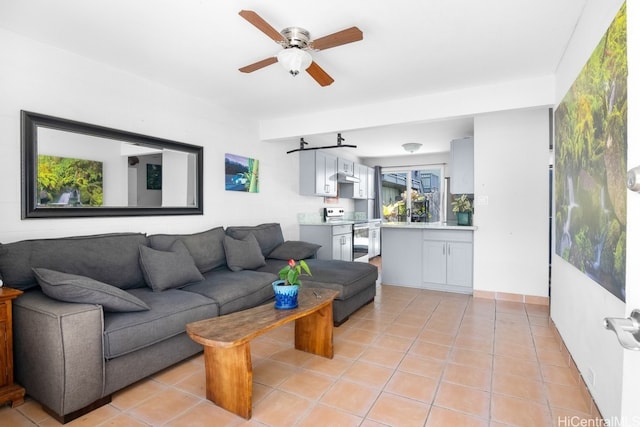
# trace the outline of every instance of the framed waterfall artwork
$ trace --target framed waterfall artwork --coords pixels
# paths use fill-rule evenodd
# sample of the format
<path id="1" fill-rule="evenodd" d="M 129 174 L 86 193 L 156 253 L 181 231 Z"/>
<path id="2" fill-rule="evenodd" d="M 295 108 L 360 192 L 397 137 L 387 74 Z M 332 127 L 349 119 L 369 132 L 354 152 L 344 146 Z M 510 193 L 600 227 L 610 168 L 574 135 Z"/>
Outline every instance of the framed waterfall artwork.
<path id="1" fill-rule="evenodd" d="M 555 111 L 555 253 L 560 256 L 619 299 L 625 302 L 626 242 L 627 101 L 627 77 L 626 2 L 621 8 L 580 73 Z"/>
<path id="2" fill-rule="evenodd" d="M 225 153 L 225 190 L 230 191 L 237 191 L 255 193 L 259 193 L 259 160 L 237 155 Z"/>

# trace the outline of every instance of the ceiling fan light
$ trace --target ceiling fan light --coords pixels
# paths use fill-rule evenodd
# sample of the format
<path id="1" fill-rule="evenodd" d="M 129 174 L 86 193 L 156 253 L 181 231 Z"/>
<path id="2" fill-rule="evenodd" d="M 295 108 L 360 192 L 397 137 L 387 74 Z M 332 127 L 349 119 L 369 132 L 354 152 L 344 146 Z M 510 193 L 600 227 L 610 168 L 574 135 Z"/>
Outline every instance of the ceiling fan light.
<path id="1" fill-rule="evenodd" d="M 290 47 L 279 52 L 277 56 L 278 61 L 291 75 L 296 76 L 302 70 L 306 70 L 311 64 L 312 60 L 311 56 L 307 51 L 294 47 Z"/>
<path id="2" fill-rule="evenodd" d="M 416 151 L 421 148 L 422 144 L 420 143 L 406 143 L 401 145 L 403 147 L 405 151 L 412 153 Z"/>

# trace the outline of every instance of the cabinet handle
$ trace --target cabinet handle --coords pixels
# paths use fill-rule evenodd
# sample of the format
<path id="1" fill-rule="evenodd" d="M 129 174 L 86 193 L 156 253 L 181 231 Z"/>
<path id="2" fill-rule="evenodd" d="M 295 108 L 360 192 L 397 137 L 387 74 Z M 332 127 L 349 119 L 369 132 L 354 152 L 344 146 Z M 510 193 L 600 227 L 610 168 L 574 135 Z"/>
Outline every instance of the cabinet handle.
<path id="1" fill-rule="evenodd" d="M 446 254 L 445 249 L 446 244 L 444 243 L 443 243 L 442 248 L 443 250 L 442 251 L 444 256 Z"/>
<path id="2" fill-rule="evenodd" d="M 451 251 L 450 244 L 447 244 L 448 254 L 449 256 L 451 253 Z"/>
<path id="3" fill-rule="evenodd" d="M 325 193 L 328 193 L 329 191 L 329 185 L 327 184 L 325 184 Z"/>

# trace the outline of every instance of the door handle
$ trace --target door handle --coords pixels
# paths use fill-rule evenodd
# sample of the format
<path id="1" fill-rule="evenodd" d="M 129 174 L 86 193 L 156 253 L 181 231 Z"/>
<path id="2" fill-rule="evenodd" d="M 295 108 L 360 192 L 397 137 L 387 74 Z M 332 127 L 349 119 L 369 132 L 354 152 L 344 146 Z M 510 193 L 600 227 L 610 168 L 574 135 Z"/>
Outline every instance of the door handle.
<path id="1" fill-rule="evenodd" d="M 612 318 L 608 317 L 604 319 L 604 325 L 606 329 L 614 331 L 621 345 L 626 349 L 640 351 L 640 310 L 633 309 L 629 318 Z"/>
<path id="2" fill-rule="evenodd" d="M 640 192 L 640 165 L 629 170 L 627 174 L 627 186 L 629 190 L 636 192 Z"/>

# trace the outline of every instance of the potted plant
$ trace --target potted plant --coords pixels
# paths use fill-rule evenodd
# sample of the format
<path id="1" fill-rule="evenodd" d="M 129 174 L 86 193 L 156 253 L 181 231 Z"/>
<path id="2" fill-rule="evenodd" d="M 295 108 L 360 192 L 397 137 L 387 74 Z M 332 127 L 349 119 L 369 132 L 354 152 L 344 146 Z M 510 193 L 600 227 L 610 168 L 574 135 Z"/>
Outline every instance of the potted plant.
<path id="1" fill-rule="evenodd" d="M 273 286 L 275 295 L 275 309 L 291 309 L 298 307 L 298 290 L 302 283 L 299 278 L 303 272 L 310 276 L 312 275 L 307 263 L 303 260 L 297 261 L 290 259 L 287 265 L 281 269 L 278 273 L 280 280 L 273 282 Z"/>
<path id="2" fill-rule="evenodd" d="M 467 226 L 471 225 L 471 215 L 473 211 L 473 207 L 471 201 L 466 194 L 462 194 L 462 195 L 454 199 L 452 203 L 452 211 L 457 214 L 457 221 L 458 225 L 462 225 Z"/>

